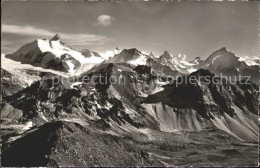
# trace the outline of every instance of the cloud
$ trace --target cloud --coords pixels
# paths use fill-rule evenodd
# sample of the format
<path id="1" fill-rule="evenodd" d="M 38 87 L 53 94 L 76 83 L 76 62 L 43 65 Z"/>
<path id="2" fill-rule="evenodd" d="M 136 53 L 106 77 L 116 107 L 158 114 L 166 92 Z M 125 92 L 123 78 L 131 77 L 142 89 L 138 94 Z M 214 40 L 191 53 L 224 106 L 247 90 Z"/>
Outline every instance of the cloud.
<path id="1" fill-rule="evenodd" d="M 32 36 L 36 36 L 36 38 L 44 37 L 48 37 L 50 38 L 56 34 L 59 34 L 64 42 L 68 43 L 70 45 L 82 46 L 87 45 L 101 45 L 105 43 L 110 40 L 110 39 L 105 36 L 92 34 L 83 34 L 85 33 L 77 34 L 69 34 L 61 32 L 55 32 L 31 26 L 27 26 L 13 25 L 2 24 L 2 33 L 15 34 L 15 35 Z"/>
<path id="2" fill-rule="evenodd" d="M 116 19 L 114 17 L 107 15 L 101 15 L 97 17 L 97 25 L 106 26 L 108 26 L 112 24 L 112 22 Z"/>

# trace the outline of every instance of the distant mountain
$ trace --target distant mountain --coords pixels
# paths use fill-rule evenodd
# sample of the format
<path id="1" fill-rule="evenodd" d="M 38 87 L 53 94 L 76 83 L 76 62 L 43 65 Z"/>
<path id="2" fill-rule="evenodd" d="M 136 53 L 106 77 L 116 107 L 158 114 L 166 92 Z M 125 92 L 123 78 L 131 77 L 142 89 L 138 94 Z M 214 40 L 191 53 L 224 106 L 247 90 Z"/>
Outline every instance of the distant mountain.
<path id="1" fill-rule="evenodd" d="M 135 48 L 131 48 L 133 49 L 126 49 L 122 50 L 119 54 L 117 54 L 113 57 L 107 61 L 105 62 L 110 63 L 128 63 L 134 65 L 145 65 L 148 57 L 149 56 L 145 54 Z"/>
<path id="2" fill-rule="evenodd" d="M 227 50 L 225 47 L 222 48 L 212 53 L 205 61 L 201 67 L 201 68 L 208 69 L 212 71 L 220 71 L 227 68 L 232 68 L 236 66 L 239 66 L 240 64 L 238 57 L 235 56 L 235 54 L 228 51 Z"/>
<path id="3" fill-rule="evenodd" d="M 259 83 L 260 76 L 259 75 L 259 63 L 258 65 L 259 60 L 255 59 L 254 61 L 250 60 L 251 64 L 247 63 L 245 61 L 249 62 L 249 59 L 245 59 L 238 57 L 233 53 L 229 51 L 224 47 L 212 53 L 203 63 L 200 67 L 200 68 L 207 69 L 219 75 L 221 74 L 227 76 L 231 77 L 234 80 L 240 80 L 237 77 L 240 75 L 250 77 L 250 81 L 254 82 L 255 83 Z"/>
<path id="4" fill-rule="evenodd" d="M 104 60 L 96 53 L 87 52 L 87 50 L 83 50 L 83 52 L 79 52 L 73 49 L 63 42 L 62 43 L 61 39 L 59 35 L 55 35 L 54 37 L 49 40 L 43 39 L 38 39 L 32 42 L 33 43 L 26 44 L 16 51 L 15 53 L 6 55 L 6 57 L 26 64 L 31 64 L 35 66 L 39 66 L 45 68 L 57 70 L 70 73 L 72 74 L 79 70 L 83 64 L 89 64 L 89 69 L 95 64 L 99 63 Z"/>
<path id="5" fill-rule="evenodd" d="M 156 56 L 152 53 L 151 53 L 148 55 L 140 51 L 135 48 L 131 48 L 133 49 L 126 49 L 122 50 L 119 54 L 117 54 L 113 57 L 106 61 L 104 62 L 109 63 L 127 63 L 135 66 L 142 65 L 146 65 L 150 67 L 151 67 L 152 70 L 163 75 L 174 76 L 182 74 L 178 71 L 172 68 L 167 64 L 163 64 L 160 60 L 160 57 L 159 59 L 155 57 Z"/>
<path id="6" fill-rule="evenodd" d="M 230 52 L 224 47 L 212 53 L 205 61 L 198 57 L 191 61 L 186 61 L 184 55 L 174 55 L 165 50 L 161 56 L 157 57 L 152 52 L 148 55 L 135 48 L 119 50 L 118 46 L 115 50 L 100 53 L 84 49 L 80 52 L 75 50 L 68 45 L 64 43 L 59 35 L 56 35 L 49 40 L 43 39 L 38 39 L 28 44 L 26 44 L 12 54 L 5 55 L 7 58 L 37 67 L 41 67 L 67 73 L 70 75 L 78 75 L 83 73 L 102 63 L 127 63 L 135 66 L 142 65 L 150 66 L 155 71 L 166 75 L 189 74 L 199 69 L 207 69 L 219 75 L 222 74 L 231 77 L 234 81 L 236 76 L 240 75 L 245 76 L 251 76 L 251 81 L 255 83 L 259 83 L 259 57 L 249 58 L 251 57 L 237 57 L 234 53 Z"/>
<path id="7" fill-rule="evenodd" d="M 169 67 L 173 70 L 178 71 L 181 73 L 186 74 L 188 74 L 197 70 L 199 67 L 201 63 L 201 61 L 195 62 L 189 62 L 185 61 L 185 57 L 181 55 L 175 56 L 174 56 L 167 51 L 166 51 L 159 57 L 158 62 Z"/>
<path id="8" fill-rule="evenodd" d="M 162 55 L 158 58 L 162 60 L 162 61 L 165 60 L 170 60 L 174 58 L 174 56 L 167 51 L 164 51 L 163 55 Z"/>

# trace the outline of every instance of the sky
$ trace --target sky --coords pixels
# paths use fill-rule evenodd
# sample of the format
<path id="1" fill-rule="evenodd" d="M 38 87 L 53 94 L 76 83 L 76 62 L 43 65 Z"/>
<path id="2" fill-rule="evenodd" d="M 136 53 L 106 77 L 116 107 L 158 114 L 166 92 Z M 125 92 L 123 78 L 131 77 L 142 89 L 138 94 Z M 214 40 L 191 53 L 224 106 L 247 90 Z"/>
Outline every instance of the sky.
<path id="1" fill-rule="evenodd" d="M 1 53 L 8 54 L 14 52 L 23 45 L 31 42 L 38 38 L 44 38 L 49 39 L 56 34 L 60 35 L 63 41 L 77 50 L 88 49 L 99 52 L 103 52 L 107 50 L 114 50 L 117 46 L 121 49 L 128 48 L 136 48 L 147 53 L 154 52 L 157 56 L 161 55 L 166 50 L 175 55 L 180 53 L 187 56 L 189 60 L 199 57 L 205 59 L 213 52 L 225 46 L 230 51 L 234 53 L 238 56 L 249 56 L 251 57 L 260 55 L 259 38 L 259 9 L 258 2 L 198 2 L 186 2 L 182 1 L 178 2 L 124 2 L 120 1 L 116 2 L 24 2 L 16 2 L 6 1 L 2 3 L 2 28 Z"/>

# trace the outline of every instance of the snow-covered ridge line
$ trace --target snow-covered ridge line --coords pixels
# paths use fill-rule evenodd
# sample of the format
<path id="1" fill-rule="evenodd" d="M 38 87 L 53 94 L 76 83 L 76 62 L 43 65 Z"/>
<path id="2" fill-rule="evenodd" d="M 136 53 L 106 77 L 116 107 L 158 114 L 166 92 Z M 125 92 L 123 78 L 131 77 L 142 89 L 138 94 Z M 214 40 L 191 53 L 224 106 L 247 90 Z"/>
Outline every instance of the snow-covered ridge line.
<path id="1" fill-rule="evenodd" d="M 160 56 L 156 56 L 152 53 L 148 54 L 135 48 L 119 50 L 118 46 L 115 50 L 106 51 L 102 53 L 94 52 L 87 49 L 80 51 L 75 50 L 68 45 L 64 43 L 59 35 L 55 35 L 52 39 L 38 39 L 30 43 L 26 44 L 16 51 L 15 53 L 7 55 L 7 57 L 25 64 L 31 64 L 31 65 L 64 72 L 75 75 L 87 71 L 98 64 L 107 63 L 127 63 L 135 66 L 142 65 L 150 66 L 160 71 L 177 71 L 183 74 L 189 74 L 201 68 L 206 69 L 215 70 L 232 67 L 232 66 L 238 69 L 235 64 L 245 64 L 245 66 L 254 66 L 260 64 L 259 57 L 249 58 L 251 57 L 238 57 L 234 54 L 230 52 L 224 47 L 212 53 L 205 61 L 198 57 L 191 61 L 186 61 L 186 55 L 177 54 L 173 54 L 166 51 Z M 240 66 L 239 72 L 244 67 Z"/>
<path id="2" fill-rule="evenodd" d="M 260 65 L 260 54 L 259 56 L 249 57 L 250 56 L 239 57 L 239 61 L 243 61 L 249 66 L 251 66 Z"/>
<path id="3" fill-rule="evenodd" d="M 88 64 L 90 65 L 89 69 L 94 65 L 92 64 L 97 64 L 101 63 L 104 59 L 99 56 L 95 52 L 95 54 L 89 51 L 87 54 L 83 52 L 85 51 L 80 52 L 73 49 L 61 41 L 60 37 L 56 34 L 52 39 L 48 40 L 49 39 L 38 39 L 30 43 L 24 45 L 19 49 L 15 53 L 7 55 L 7 57 L 25 64 L 30 64 L 34 66 L 38 66 L 49 69 L 57 70 L 73 74 L 79 70 L 83 65 Z M 86 66 L 83 67 L 86 69 Z"/>

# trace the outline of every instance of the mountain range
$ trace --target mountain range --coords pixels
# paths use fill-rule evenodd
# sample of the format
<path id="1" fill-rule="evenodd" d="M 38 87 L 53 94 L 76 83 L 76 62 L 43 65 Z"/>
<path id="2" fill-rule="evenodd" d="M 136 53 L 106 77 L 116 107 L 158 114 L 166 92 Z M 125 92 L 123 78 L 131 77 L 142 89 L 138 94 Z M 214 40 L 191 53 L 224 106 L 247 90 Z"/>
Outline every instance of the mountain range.
<path id="1" fill-rule="evenodd" d="M 172 54 L 166 51 L 159 57 L 152 53 L 148 54 L 135 48 L 109 51 L 105 53 L 100 53 L 86 49 L 77 51 L 62 41 L 58 34 L 49 40 L 39 39 L 23 46 L 12 54 L 2 55 L 2 60 L 8 63 L 20 62 L 18 67 L 2 67 L 1 72 L 1 112 L 2 166 L 9 166 L 215 166 L 255 166 L 258 162 L 258 146 L 259 128 L 258 124 L 259 96 L 259 58 L 238 57 L 224 47 L 214 52 L 205 60 L 198 57 L 190 61 L 185 61 L 185 56 Z M 13 84 L 12 79 L 16 75 L 32 77 L 30 81 L 19 78 L 19 82 Z M 245 78 L 239 79 L 235 78 L 240 74 Z M 249 82 L 245 76 L 251 77 Z M 223 77 L 228 76 L 230 80 Z"/>
<path id="2" fill-rule="evenodd" d="M 50 69 L 65 72 L 71 74 L 79 74 L 87 71 L 93 67 L 102 63 L 126 63 L 134 65 L 146 65 L 151 67 L 157 71 L 169 75 L 174 72 L 177 72 L 181 74 L 188 74 L 194 72 L 200 68 L 209 70 L 219 75 L 221 73 L 227 76 L 237 76 L 240 74 L 243 76 L 251 76 L 251 81 L 255 83 L 259 83 L 258 69 L 259 63 L 259 58 L 238 57 L 233 53 L 229 51 L 224 47 L 214 52 L 205 60 L 198 57 L 190 61 L 185 61 L 184 56 L 176 55 L 175 56 L 166 51 L 161 55 L 156 57 L 152 52 L 149 54 L 142 52 L 135 48 L 119 50 L 118 47 L 115 51 L 110 51 L 100 54 L 96 52 L 85 49 L 81 51 L 77 51 L 73 49 L 68 45 L 64 43 L 59 35 L 56 35 L 49 40 L 45 39 L 38 39 L 28 44 L 26 44 L 12 54 L 7 54 L 5 57 L 25 64 L 29 64 L 42 67 L 46 69 Z"/>

